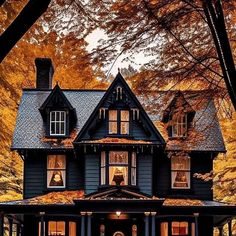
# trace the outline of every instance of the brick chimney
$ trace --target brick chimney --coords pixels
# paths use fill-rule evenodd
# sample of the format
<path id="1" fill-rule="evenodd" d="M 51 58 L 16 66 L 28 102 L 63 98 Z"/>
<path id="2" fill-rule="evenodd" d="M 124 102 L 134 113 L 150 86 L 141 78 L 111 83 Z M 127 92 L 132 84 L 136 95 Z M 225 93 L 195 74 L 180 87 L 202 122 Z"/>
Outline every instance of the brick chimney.
<path id="1" fill-rule="evenodd" d="M 49 58 L 37 58 L 35 59 L 36 71 L 36 88 L 39 89 L 52 89 L 52 81 L 54 70 L 52 62 L 53 61 Z"/>

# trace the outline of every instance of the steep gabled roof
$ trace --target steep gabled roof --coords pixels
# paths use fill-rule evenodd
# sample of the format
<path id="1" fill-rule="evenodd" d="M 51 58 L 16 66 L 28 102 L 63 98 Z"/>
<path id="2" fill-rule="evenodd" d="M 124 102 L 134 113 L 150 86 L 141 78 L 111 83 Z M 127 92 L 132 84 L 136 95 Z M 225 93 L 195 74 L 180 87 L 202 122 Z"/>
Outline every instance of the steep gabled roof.
<path id="1" fill-rule="evenodd" d="M 54 139 L 46 140 L 44 139 L 45 129 L 42 117 L 40 114 L 39 109 L 48 97 L 52 90 L 45 90 L 25 89 L 23 93 L 19 107 L 17 119 L 13 137 L 12 149 L 56 149 L 73 148 L 72 142 L 89 118 L 94 110 L 105 94 L 105 90 L 62 90 L 64 95 L 75 109 L 77 115 L 77 119 L 74 130 L 71 133 L 71 137 L 63 142 L 59 142 L 60 140 Z M 175 96 L 178 91 L 157 91 L 143 94 L 137 97 L 153 123 L 165 139 L 167 144 L 166 147 L 167 150 L 180 150 L 184 149 L 198 151 L 206 151 L 225 152 L 225 148 L 224 143 L 216 113 L 216 109 L 213 100 L 209 91 L 182 91 L 184 97 L 189 104 L 195 111 L 195 115 L 192 122 L 194 123 L 193 142 L 190 140 L 191 136 L 178 142 L 175 140 L 168 140 L 165 124 L 162 121 L 163 114 L 165 109 Z"/>
<path id="2" fill-rule="evenodd" d="M 143 108 L 141 104 L 132 91 L 122 76 L 119 72 L 110 86 L 98 104 L 80 132 L 79 133 L 74 142 L 75 143 L 79 142 L 91 123 L 96 117 L 96 115 L 99 109 L 103 106 L 104 102 L 108 100 L 108 98 L 114 90 L 117 85 L 121 85 L 131 98 L 133 101 L 136 107 L 140 110 L 140 114 L 142 114 L 144 118 L 148 125 L 148 129 L 149 129 L 155 134 L 157 142 L 162 145 L 165 144 L 165 140 L 163 138 L 150 119 L 146 112 Z"/>

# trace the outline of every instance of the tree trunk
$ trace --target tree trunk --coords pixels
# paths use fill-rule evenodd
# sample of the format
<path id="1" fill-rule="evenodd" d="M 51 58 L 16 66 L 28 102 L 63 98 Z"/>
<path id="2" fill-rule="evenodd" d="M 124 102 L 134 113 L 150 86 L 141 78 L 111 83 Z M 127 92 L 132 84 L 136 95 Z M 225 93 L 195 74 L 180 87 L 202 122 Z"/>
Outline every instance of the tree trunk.
<path id="1" fill-rule="evenodd" d="M 0 64 L 2 61 L 14 46 L 23 36 L 36 21 L 46 10 L 51 0 L 30 0 L 20 13 L 7 29 L 4 31 L 0 37 Z M 1 0 L 0 0 L 0 7 L 4 2 L 5 1 Z"/>
<path id="2" fill-rule="evenodd" d="M 212 35 L 219 59 L 224 79 L 230 98 L 235 110 L 236 110 L 236 72 L 232 53 L 228 37 L 224 19 L 221 0 L 216 0 L 213 4 L 213 0 L 202 0 L 204 10 L 210 30 L 211 30 Z"/>

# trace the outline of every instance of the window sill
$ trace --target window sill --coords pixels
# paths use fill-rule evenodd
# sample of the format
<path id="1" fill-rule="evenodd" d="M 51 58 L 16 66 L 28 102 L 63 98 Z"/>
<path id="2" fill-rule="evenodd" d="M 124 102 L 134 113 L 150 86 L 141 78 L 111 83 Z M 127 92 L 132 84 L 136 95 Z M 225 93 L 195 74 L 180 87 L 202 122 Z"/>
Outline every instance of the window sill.
<path id="1" fill-rule="evenodd" d="M 45 135 L 45 138 L 52 139 L 61 139 L 70 138 L 70 135 Z"/>
<path id="2" fill-rule="evenodd" d="M 56 187 L 52 188 L 47 188 L 43 190 L 43 193 L 58 192 L 67 190 L 67 188 L 65 187 L 61 187 L 57 188 Z"/>
<path id="3" fill-rule="evenodd" d="M 114 188 L 114 187 L 122 189 L 122 188 L 127 189 L 133 190 L 135 191 L 139 191 L 139 187 L 138 186 L 130 185 L 118 185 L 120 186 L 116 185 L 99 185 L 98 188 L 100 190 L 105 190 L 110 188 Z"/>
<path id="4" fill-rule="evenodd" d="M 178 188 L 180 189 L 176 188 L 174 189 L 169 189 L 168 193 L 172 195 L 174 195 L 178 194 L 179 196 L 179 194 L 183 195 L 187 194 L 185 195 L 190 195 L 194 194 L 194 193 L 193 189 L 189 188 L 191 189 Z"/>

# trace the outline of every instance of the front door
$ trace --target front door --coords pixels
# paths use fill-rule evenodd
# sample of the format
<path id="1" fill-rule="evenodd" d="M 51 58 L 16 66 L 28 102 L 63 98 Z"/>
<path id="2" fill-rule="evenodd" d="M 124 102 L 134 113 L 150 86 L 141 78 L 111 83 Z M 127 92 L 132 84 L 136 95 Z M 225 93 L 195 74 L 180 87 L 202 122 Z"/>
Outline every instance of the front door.
<path id="1" fill-rule="evenodd" d="M 107 222 L 105 232 L 106 232 L 105 236 L 131 236 L 132 234 L 132 222 L 129 220 L 110 220 L 108 221 Z"/>

